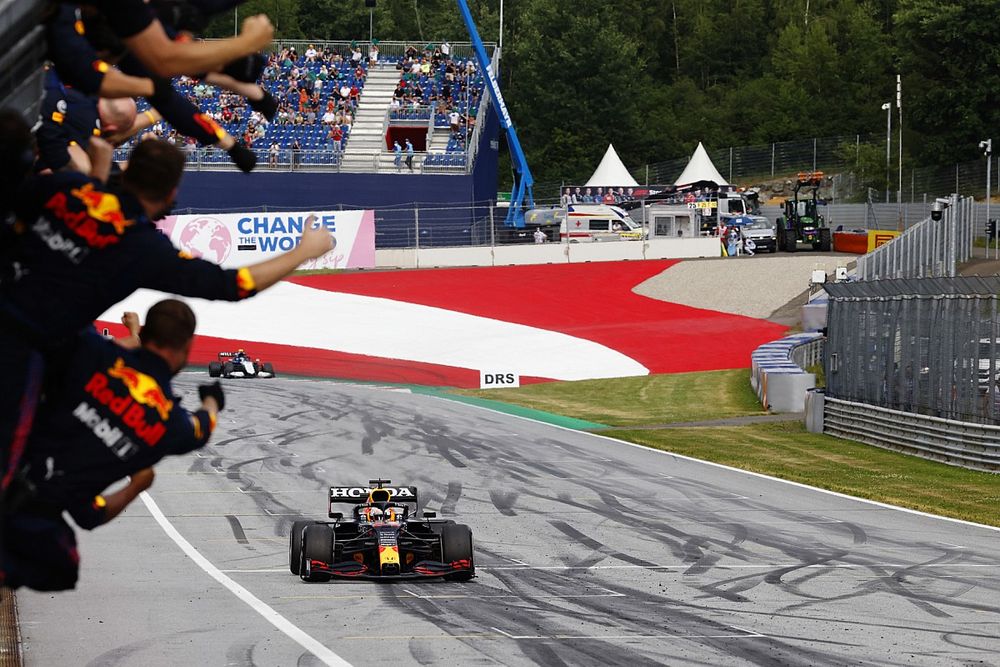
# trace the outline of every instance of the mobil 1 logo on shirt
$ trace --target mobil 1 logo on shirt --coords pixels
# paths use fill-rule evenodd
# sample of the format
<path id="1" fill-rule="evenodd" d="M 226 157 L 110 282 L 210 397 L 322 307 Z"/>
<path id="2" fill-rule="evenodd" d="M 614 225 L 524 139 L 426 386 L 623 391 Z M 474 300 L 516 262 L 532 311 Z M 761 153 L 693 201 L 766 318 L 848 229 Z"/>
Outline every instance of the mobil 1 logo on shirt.
<path id="1" fill-rule="evenodd" d="M 520 377 L 518 373 L 509 371 L 499 370 L 494 371 L 480 370 L 480 389 L 520 387 Z"/>

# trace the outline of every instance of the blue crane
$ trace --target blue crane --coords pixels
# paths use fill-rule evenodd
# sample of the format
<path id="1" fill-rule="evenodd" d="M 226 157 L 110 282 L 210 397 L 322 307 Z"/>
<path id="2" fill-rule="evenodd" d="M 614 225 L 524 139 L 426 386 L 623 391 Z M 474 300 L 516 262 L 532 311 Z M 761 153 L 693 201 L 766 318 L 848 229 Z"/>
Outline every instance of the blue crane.
<path id="1" fill-rule="evenodd" d="M 480 70 L 486 73 L 486 85 L 496 109 L 500 122 L 506 133 L 514 171 L 514 182 L 509 210 L 505 222 L 507 227 L 525 228 L 524 212 L 525 204 L 529 208 L 534 208 L 533 191 L 533 178 L 506 105 L 490 61 L 471 14 L 466 0 L 456 0 L 469 32 Z"/>

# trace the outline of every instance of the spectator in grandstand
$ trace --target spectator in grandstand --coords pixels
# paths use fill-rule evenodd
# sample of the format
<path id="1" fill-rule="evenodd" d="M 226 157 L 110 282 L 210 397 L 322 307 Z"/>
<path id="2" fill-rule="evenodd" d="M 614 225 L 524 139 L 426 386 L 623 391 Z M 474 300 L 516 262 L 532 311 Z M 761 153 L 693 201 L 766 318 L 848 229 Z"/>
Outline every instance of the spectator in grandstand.
<path id="1" fill-rule="evenodd" d="M 582 195 L 580 187 L 576 187 L 572 195 L 572 204 L 582 203 L 583 199 L 583 195 Z"/>
<path id="2" fill-rule="evenodd" d="M 440 52 L 441 56 L 444 61 L 449 61 L 451 57 L 451 44 L 446 40 L 441 43 L 440 48 Z"/>
<path id="3" fill-rule="evenodd" d="M 565 188 L 561 196 L 560 201 L 560 206 L 567 206 L 572 203 L 572 196 L 570 188 Z"/>
<path id="4" fill-rule="evenodd" d="M 406 138 L 405 142 L 406 146 L 406 163 L 409 170 L 413 173 L 414 148 L 409 138 Z"/>
<path id="5" fill-rule="evenodd" d="M 418 56 L 418 52 L 415 47 L 411 45 L 407 45 L 407 47 L 405 51 L 405 55 L 408 60 L 412 60 Z"/>
<path id="6" fill-rule="evenodd" d="M 401 172 L 402 153 L 402 149 L 398 141 L 394 141 L 393 151 L 394 153 L 394 164 L 396 168 L 397 173 Z"/>
<path id="7" fill-rule="evenodd" d="M 582 199 L 582 203 L 594 203 L 594 198 L 590 187 L 586 187 Z"/>
<path id="8" fill-rule="evenodd" d="M 292 169 L 298 168 L 300 160 L 301 145 L 297 137 L 293 141 L 290 147 L 291 148 L 292 162 Z"/>
<path id="9" fill-rule="evenodd" d="M 342 146 L 343 132 L 340 125 L 332 125 L 328 134 L 328 143 L 332 146 L 334 154 L 340 154 Z"/>
<path id="10" fill-rule="evenodd" d="M 352 67 L 357 67 L 361 65 L 362 59 L 362 53 L 356 42 L 352 42 L 352 48 L 351 61 Z"/>
<path id="11" fill-rule="evenodd" d="M 616 203 L 616 199 L 612 189 L 610 186 L 604 196 L 603 201 L 604 204 L 613 205 Z"/>
<path id="12" fill-rule="evenodd" d="M 319 55 L 313 44 L 310 44 L 304 54 L 306 62 L 315 62 Z"/>
<path id="13" fill-rule="evenodd" d="M 372 43 L 369 50 L 369 68 L 375 68 L 379 63 L 379 51 L 378 47 L 376 43 Z"/>

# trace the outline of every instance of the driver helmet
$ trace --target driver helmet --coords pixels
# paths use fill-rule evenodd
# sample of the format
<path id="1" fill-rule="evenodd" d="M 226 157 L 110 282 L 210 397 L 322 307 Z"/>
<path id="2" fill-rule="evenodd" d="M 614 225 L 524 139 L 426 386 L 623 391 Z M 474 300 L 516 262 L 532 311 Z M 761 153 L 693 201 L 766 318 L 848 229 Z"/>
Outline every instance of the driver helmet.
<path id="1" fill-rule="evenodd" d="M 367 520 L 372 522 L 382 520 L 383 516 L 383 510 L 377 507 L 370 507 L 363 510 L 364 515 Z"/>

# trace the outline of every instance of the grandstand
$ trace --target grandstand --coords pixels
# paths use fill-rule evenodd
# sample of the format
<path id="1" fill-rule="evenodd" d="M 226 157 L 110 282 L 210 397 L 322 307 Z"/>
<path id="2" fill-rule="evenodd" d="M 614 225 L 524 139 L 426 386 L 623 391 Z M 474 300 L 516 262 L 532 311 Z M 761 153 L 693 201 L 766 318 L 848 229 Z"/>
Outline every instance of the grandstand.
<path id="1" fill-rule="evenodd" d="M 199 173 L 183 180 L 175 212 L 231 212 L 375 209 L 377 248 L 454 244 L 457 239 L 490 238 L 490 207 L 496 200 L 500 124 L 487 91 L 481 69 L 470 43 L 451 44 L 451 77 L 447 61 L 434 58 L 434 47 L 417 50 L 406 42 L 378 42 L 378 59 L 369 63 L 370 42 L 284 42 L 275 45 L 269 67 L 261 82 L 284 106 L 286 113 L 299 114 L 299 108 L 292 108 L 288 82 L 293 69 L 299 69 L 298 79 L 307 81 L 326 65 L 328 75 L 319 92 L 320 119 L 313 123 L 280 121 L 264 125 L 252 117 L 251 110 L 236 98 L 231 105 L 225 94 L 195 81 L 177 81 L 179 88 L 205 111 L 215 114 L 230 106 L 235 116 L 221 124 L 240 141 L 252 127 L 260 135 L 251 144 L 258 157 L 258 167 L 248 175 L 238 171 L 224 151 L 187 144 L 188 168 Z M 351 104 L 339 152 L 328 140 L 329 126 L 321 122 L 331 98 L 335 109 L 344 109 L 333 90 L 334 63 L 338 81 L 357 88 L 356 104 Z M 397 170 L 392 145 L 397 140 L 403 146 L 408 138 L 414 147 L 413 173 L 403 164 Z M 430 71 L 412 72 L 413 59 L 426 58 Z M 360 74 L 350 60 L 355 50 L 363 54 Z M 327 59 L 305 61 L 310 47 Z M 294 46 L 296 56 L 288 62 L 279 57 Z M 486 48 L 497 68 L 496 48 L 490 43 Z M 168 137 L 171 130 L 164 125 L 159 132 Z"/>
<path id="2" fill-rule="evenodd" d="M 259 169 L 341 171 L 359 173 L 396 173 L 393 142 L 410 140 L 415 150 L 414 170 L 421 173 L 467 173 L 473 164 L 480 111 L 488 108 L 484 77 L 476 65 L 470 44 L 456 44 L 447 58 L 429 44 L 422 50 L 401 42 L 373 44 L 354 42 L 277 43 L 259 83 L 275 98 L 280 109 L 271 123 L 249 109 L 241 98 L 185 77 L 175 80 L 175 87 L 237 139 L 255 150 Z M 211 147 L 198 147 L 176 138 L 188 151 L 192 169 L 234 169 L 226 153 Z M 175 136 L 166 122 L 149 129 L 165 139 Z M 333 123 L 341 126 L 339 143 L 330 138 Z M 121 148 L 119 158 L 125 159 L 129 146 Z"/>

